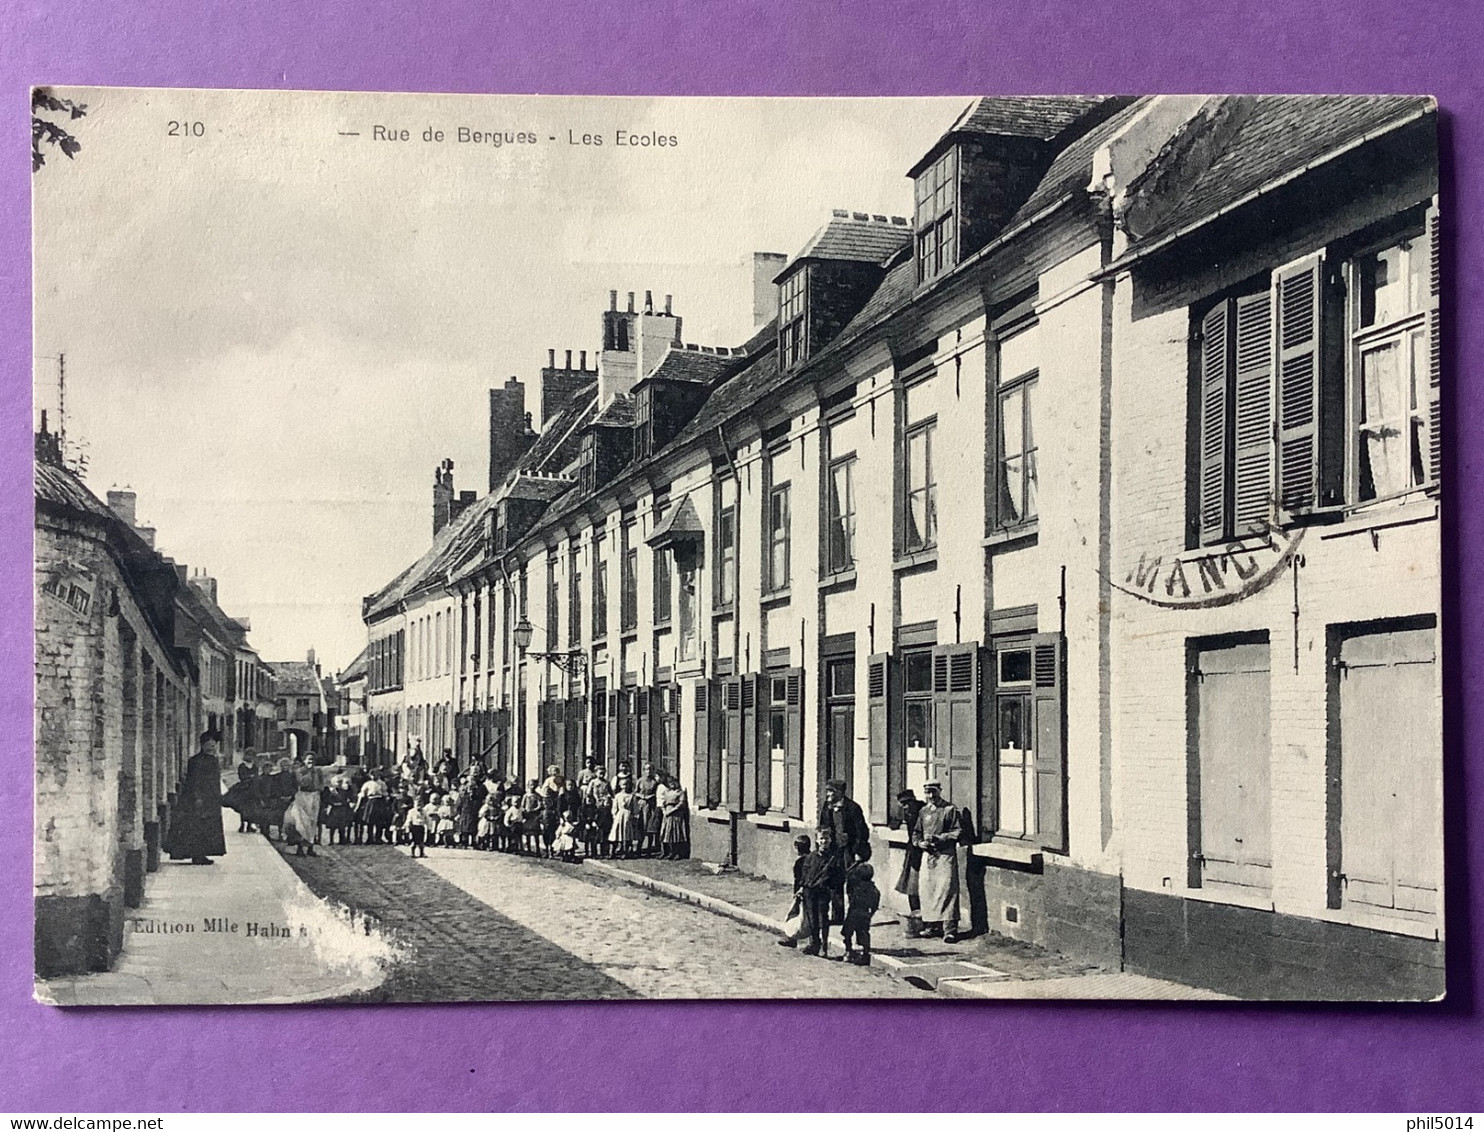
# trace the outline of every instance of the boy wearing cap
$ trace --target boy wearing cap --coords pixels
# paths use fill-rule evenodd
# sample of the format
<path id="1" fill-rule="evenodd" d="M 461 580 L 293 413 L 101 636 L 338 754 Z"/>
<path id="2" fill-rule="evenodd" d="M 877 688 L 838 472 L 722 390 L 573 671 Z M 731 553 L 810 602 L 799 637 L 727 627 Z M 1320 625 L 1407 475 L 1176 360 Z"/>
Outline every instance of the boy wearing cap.
<path id="1" fill-rule="evenodd" d="M 787 932 L 776 942 L 781 946 L 795 948 L 798 941 L 808 930 L 808 917 L 804 909 L 804 898 L 802 884 L 802 875 L 805 862 L 811 850 L 811 839 L 806 835 L 798 835 L 793 842 L 796 852 L 796 859 L 793 866 L 793 877 L 794 899 L 789 914 L 785 919 L 790 921 L 797 913 L 800 917 L 799 926 L 791 932 Z"/>
<path id="2" fill-rule="evenodd" d="M 844 962 L 864 966 L 870 964 L 870 923 L 880 905 L 880 893 L 873 880 L 873 867 L 864 858 L 848 867 L 845 877 L 845 887 L 848 904 L 842 931 L 842 939 L 845 947 Z M 863 852 L 867 859 L 870 854 L 868 844 Z"/>

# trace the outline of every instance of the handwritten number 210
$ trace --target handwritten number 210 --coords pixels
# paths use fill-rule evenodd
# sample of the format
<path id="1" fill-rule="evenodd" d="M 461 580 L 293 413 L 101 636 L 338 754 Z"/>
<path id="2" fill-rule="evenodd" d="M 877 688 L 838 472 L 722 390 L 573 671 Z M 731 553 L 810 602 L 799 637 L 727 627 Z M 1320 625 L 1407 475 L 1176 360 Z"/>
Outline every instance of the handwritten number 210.
<path id="1" fill-rule="evenodd" d="M 203 122 L 197 121 L 172 121 L 168 121 L 168 135 L 174 137 L 202 137 L 205 133 L 205 126 Z"/>

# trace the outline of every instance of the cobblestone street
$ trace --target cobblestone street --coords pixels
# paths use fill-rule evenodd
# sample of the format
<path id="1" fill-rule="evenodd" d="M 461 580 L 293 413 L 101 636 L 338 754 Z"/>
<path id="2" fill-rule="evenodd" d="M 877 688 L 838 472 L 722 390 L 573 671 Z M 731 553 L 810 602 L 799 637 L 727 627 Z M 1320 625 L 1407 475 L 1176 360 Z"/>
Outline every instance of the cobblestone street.
<path id="1" fill-rule="evenodd" d="M 808 957 L 777 946 L 769 935 L 716 914 L 656 895 L 573 865 L 471 851 L 433 849 L 425 860 L 410 860 L 404 847 L 320 847 L 316 858 L 285 857 L 312 890 L 364 914 L 398 946 L 399 957 L 382 986 L 367 997 L 391 1001 L 634 998 L 830 998 L 929 997 L 928 993 L 881 972 Z"/>

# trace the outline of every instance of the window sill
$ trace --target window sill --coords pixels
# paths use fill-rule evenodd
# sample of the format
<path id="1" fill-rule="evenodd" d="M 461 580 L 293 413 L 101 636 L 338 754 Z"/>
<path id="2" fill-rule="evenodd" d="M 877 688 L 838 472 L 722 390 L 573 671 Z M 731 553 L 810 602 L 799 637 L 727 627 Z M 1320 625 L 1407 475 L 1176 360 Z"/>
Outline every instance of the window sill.
<path id="1" fill-rule="evenodd" d="M 767 813 L 762 814 L 754 813 L 745 814 L 747 822 L 760 828 L 779 831 L 788 831 L 791 827 L 791 821 L 798 821 L 779 814 Z"/>
<path id="2" fill-rule="evenodd" d="M 714 619 L 723 619 L 735 616 L 735 604 L 728 604 L 726 605 L 718 605 L 713 609 L 712 614 Z"/>
<path id="3" fill-rule="evenodd" d="M 1000 528 L 993 531 L 984 538 L 980 544 L 984 547 L 1001 547 L 1020 542 L 1033 543 L 1038 540 L 1039 524 L 1036 522 L 1010 528 Z"/>
<path id="4" fill-rule="evenodd" d="M 695 812 L 697 816 L 706 821 L 718 824 L 730 824 L 731 818 L 730 812 L 724 809 L 713 809 L 697 808 Z"/>
<path id="5" fill-rule="evenodd" d="M 786 587 L 763 594 L 761 598 L 761 604 L 764 609 L 788 604 L 791 599 L 791 590 Z"/>
<path id="6" fill-rule="evenodd" d="M 856 570 L 853 568 L 820 577 L 819 586 L 820 590 L 830 590 L 840 588 L 854 587 L 856 580 Z"/>
<path id="7" fill-rule="evenodd" d="M 1043 863 L 1044 858 L 1042 849 L 1033 843 L 992 840 L 988 842 L 981 842 L 969 847 L 970 855 L 988 860 L 1031 867 L 1040 867 Z"/>
<path id="8" fill-rule="evenodd" d="M 667 618 L 663 620 L 656 620 L 653 624 L 654 631 L 667 631 L 672 627 L 673 619 Z"/>
<path id="9" fill-rule="evenodd" d="M 893 564 L 893 571 L 898 572 L 906 572 L 921 569 L 935 569 L 938 562 L 938 552 L 936 546 L 913 552 L 904 553 L 897 557 Z"/>

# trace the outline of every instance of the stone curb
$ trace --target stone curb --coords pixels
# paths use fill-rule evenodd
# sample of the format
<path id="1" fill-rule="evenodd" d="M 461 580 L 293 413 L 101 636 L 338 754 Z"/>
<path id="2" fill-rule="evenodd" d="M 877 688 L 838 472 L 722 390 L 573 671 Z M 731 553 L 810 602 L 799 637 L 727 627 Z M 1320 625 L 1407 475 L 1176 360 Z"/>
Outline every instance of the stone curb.
<path id="1" fill-rule="evenodd" d="M 749 926 L 782 936 L 782 922 L 714 897 L 707 896 L 682 887 L 590 858 L 583 858 L 583 866 L 635 886 L 647 889 L 661 895 L 700 907 L 705 910 L 733 919 Z"/>

